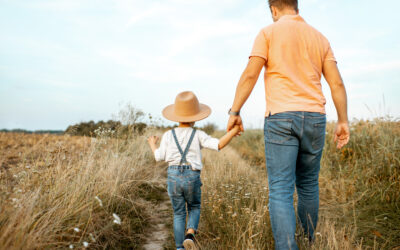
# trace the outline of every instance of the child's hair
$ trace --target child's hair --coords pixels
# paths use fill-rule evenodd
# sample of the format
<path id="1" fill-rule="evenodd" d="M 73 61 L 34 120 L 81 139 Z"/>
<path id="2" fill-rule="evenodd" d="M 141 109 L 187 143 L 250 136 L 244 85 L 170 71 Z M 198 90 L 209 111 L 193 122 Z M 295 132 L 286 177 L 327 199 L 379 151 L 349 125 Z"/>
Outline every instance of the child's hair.
<path id="1" fill-rule="evenodd" d="M 195 124 L 195 122 L 179 122 L 184 125 L 188 125 L 191 126 Z"/>

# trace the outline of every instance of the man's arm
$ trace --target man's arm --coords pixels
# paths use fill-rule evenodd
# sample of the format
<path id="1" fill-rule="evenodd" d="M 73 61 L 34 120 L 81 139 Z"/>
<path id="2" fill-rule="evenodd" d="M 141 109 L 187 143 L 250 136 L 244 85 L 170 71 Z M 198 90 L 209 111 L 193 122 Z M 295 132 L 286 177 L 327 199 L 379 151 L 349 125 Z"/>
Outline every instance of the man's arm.
<path id="1" fill-rule="evenodd" d="M 254 56 L 250 58 L 248 64 L 241 76 L 236 89 L 235 98 L 231 110 L 235 112 L 239 111 L 250 95 L 258 79 L 260 73 L 266 61 L 260 57 Z M 231 115 L 229 119 L 227 127 L 227 131 L 229 131 L 236 125 L 240 125 L 240 131 L 243 132 L 244 130 L 241 118 L 240 116 Z"/>
<path id="2" fill-rule="evenodd" d="M 337 148 L 339 149 L 348 143 L 350 135 L 349 127 L 348 123 L 347 104 L 347 96 L 345 87 L 337 66 L 335 61 L 328 60 L 324 62 L 323 69 L 323 74 L 330 87 L 333 101 L 336 108 L 338 117 L 338 121 L 335 132 L 334 141 L 338 141 L 337 144 Z"/>

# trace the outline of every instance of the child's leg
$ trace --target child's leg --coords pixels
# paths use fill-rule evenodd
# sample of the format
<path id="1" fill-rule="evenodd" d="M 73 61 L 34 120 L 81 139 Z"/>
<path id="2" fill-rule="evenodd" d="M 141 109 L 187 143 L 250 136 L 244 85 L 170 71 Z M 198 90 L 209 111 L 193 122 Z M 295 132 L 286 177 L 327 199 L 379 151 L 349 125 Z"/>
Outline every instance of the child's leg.
<path id="1" fill-rule="evenodd" d="M 183 192 L 182 185 L 180 178 L 174 178 L 178 177 L 172 173 L 174 171 L 168 170 L 168 182 L 167 180 L 168 187 L 168 193 L 171 200 L 172 205 L 174 214 L 173 223 L 175 243 L 177 249 L 183 249 L 183 243 L 185 235 L 186 210 L 186 204 Z M 178 174 L 180 173 L 175 173 Z"/>
<path id="2" fill-rule="evenodd" d="M 182 248 L 183 248 L 183 244 L 185 233 L 186 213 L 185 201 L 184 201 L 183 197 L 170 197 L 171 199 L 172 204 L 174 212 L 173 225 L 174 233 L 174 237 L 177 249 Z"/>
<path id="3" fill-rule="evenodd" d="M 201 186 L 202 184 L 200 178 L 200 171 L 193 171 L 189 170 L 192 172 L 189 178 L 187 189 L 185 187 L 185 198 L 187 203 L 188 215 L 188 221 L 187 225 L 188 233 L 190 233 L 194 234 L 198 227 L 200 217 L 201 197 Z"/>

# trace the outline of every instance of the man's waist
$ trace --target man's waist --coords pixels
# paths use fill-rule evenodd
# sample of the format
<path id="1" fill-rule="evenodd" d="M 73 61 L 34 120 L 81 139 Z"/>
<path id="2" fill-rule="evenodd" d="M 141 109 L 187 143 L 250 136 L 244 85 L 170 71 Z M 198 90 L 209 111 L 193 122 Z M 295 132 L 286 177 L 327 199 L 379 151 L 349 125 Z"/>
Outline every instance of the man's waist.
<path id="1" fill-rule="evenodd" d="M 280 105 L 276 106 L 267 104 L 266 112 L 265 113 L 265 117 L 279 113 L 288 112 L 308 112 L 313 113 L 326 114 L 326 113 L 324 105 Z"/>

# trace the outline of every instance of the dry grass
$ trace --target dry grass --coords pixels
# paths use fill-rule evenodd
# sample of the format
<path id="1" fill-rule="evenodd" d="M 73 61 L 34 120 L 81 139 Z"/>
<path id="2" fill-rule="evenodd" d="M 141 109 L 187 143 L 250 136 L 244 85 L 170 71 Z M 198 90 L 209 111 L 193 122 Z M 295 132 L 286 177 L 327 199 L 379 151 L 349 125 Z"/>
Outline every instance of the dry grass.
<path id="1" fill-rule="evenodd" d="M 371 122 L 358 122 L 352 125 L 352 137 L 348 147 L 337 151 L 332 142 L 334 124 L 329 124 L 320 177 L 320 218 L 316 243 L 310 247 L 299 237 L 299 244 L 302 249 L 396 249 L 400 246 L 400 127 L 398 122 L 379 120 Z M 201 240 L 205 249 L 273 249 L 272 233 L 269 225 L 267 175 L 265 167 L 249 166 L 259 162 L 265 164 L 261 158 L 264 152 L 262 131 L 252 130 L 238 138 L 231 144 L 239 153 L 228 149 L 218 153 L 209 152 L 205 154 L 206 166 L 202 176 L 204 180 Z"/>
<path id="2" fill-rule="evenodd" d="M 144 137 L 134 136 L 128 140 L 121 140 L 104 137 L 93 139 L 82 137 L 12 134 L 0 133 L 1 158 L 0 195 L 0 249 L 36 249 L 51 248 L 82 247 L 85 241 L 93 248 L 137 248 L 143 241 L 143 234 L 147 225 L 146 200 L 158 199 L 157 195 L 164 191 L 162 171 L 149 166 L 153 165 L 148 148 L 143 146 L 145 142 Z M 114 223 L 113 212 L 121 218 L 121 224 Z"/>
<path id="3" fill-rule="evenodd" d="M 105 132 L 96 139 L 81 137 L 0 133 L 0 249 L 21 249 L 66 248 L 72 245 L 76 248 L 83 248 L 83 242 L 88 242 L 90 248 L 123 249 L 127 248 L 140 249 L 149 226 L 149 204 L 157 203 L 165 192 L 165 168 L 154 164 L 153 157 L 145 141 L 145 136 L 155 131 L 148 131 L 142 136 L 134 135 L 127 139 L 116 139 Z M 299 236 L 298 240 L 301 249 L 397 249 L 400 245 L 400 127 L 398 122 L 378 120 L 372 122 L 359 122 L 352 125 L 352 139 L 345 149 L 337 151 L 332 144 L 333 123 L 329 125 L 320 178 L 320 218 L 316 243 L 310 247 Z M 269 225 L 267 175 L 263 160 L 264 151 L 262 131 L 247 131 L 243 136 L 234 140 L 231 146 L 219 152 L 204 151 L 205 168 L 202 173 L 203 187 L 203 200 L 199 239 L 203 249 L 273 249 L 272 233 Z M 114 223 L 113 212 L 121 218 L 121 225 Z M 102 207 L 96 197 L 102 200 Z M 78 233 L 73 228 L 80 228 Z M 171 217 L 167 223 L 173 222 Z M 174 240 L 170 239 L 167 246 Z"/>

